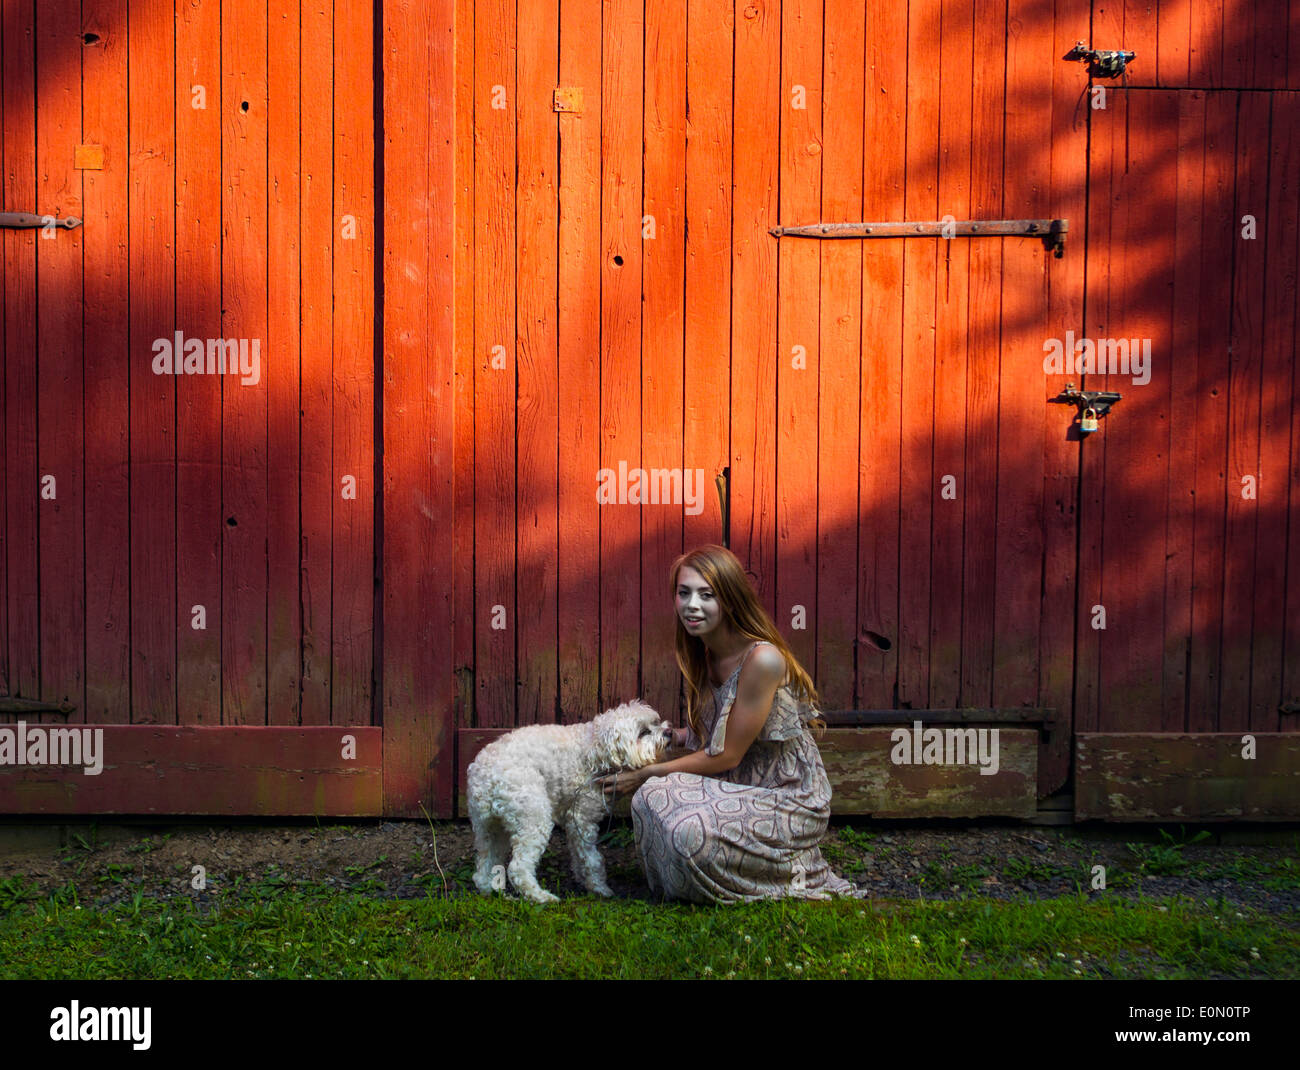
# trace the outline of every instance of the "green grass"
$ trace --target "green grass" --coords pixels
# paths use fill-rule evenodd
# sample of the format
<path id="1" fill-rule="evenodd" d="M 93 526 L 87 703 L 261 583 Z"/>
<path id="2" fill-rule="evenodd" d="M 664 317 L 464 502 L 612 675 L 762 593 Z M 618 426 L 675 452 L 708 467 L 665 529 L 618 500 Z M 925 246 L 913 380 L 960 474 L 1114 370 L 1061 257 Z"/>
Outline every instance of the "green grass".
<path id="1" fill-rule="evenodd" d="M 1039 901 L 779 901 L 720 907 L 572 898 L 547 907 L 497 898 L 378 900 L 321 885 L 265 879 L 220 891 L 203 907 L 192 900 L 160 901 L 137 893 L 128 904 L 97 910 L 80 904 L 73 884 L 42 898 L 21 881 L 0 882 L 0 978 L 645 978 L 1124 978 L 1295 977 L 1300 971 L 1300 932 L 1262 914 L 1243 917 L 1222 902 L 1212 911 L 1181 900 L 1126 900 L 1075 896 Z"/>

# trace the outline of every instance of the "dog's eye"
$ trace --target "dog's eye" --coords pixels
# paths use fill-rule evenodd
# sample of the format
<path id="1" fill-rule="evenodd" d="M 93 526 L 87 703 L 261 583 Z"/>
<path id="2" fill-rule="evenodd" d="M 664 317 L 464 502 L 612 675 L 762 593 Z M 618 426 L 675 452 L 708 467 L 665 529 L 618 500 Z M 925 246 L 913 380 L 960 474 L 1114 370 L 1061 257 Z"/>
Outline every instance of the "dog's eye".
<path id="1" fill-rule="evenodd" d="M 640 735 L 643 736 L 650 734 L 650 728 L 643 728 Z"/>

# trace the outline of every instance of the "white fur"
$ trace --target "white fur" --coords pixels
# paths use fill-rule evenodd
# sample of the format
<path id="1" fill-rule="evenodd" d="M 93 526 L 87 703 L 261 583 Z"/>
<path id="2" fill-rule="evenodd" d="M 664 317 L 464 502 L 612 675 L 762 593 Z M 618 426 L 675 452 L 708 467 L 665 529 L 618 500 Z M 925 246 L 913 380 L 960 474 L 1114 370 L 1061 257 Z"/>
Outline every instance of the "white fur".
<path id="1" fill-rule="evenodd" d="M 557 823 L 566 831 L 574 877 L 595 895 L 613 896 L 606 882 L 604 861 L 596 845 L 600 818 L 607 813 L 605 798 L 593 778 L 604 773 L 641 768 L 654 762 L 671 741 L 671 728 L 650 706 L 636 699 L 598 715 L 592 722 L 569 725 L 537 725 L 519 728 L 485 746 L 467 770 L 467 797 L 477 854 L 474 883 L 483 895 L 504 889 L 500 871 L 507 873 L 512 886 L 526 898 L 542 904 L 559 900 L 538 884 L 535 871 Z"/>

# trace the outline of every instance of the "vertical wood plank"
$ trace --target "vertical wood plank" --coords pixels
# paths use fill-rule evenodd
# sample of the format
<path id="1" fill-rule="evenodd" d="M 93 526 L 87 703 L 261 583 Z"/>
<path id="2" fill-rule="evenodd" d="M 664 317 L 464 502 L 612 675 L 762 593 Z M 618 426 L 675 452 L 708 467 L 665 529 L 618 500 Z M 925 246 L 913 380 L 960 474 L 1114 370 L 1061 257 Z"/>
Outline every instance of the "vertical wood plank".
<path id="1" fill-rule="evenodd" d="M 1225 0 L 1200 0 L 1189 5 L 1191 18 L 1189 33 L 1189 85 L 1201 88 L 1220 88 L 1225 86 L 1223 49 L 1225 22 Z"/>
<path id="2" fill-rule="evenodd" d="M 1261 93 L 1244 93 L 1239 96 L 1235 158 L 1235 201 L 1228 224 L 1232 246 L 1231 318 L 1228 345 L 1228 416 L 1226 462 L 1226 523 L 1224 541 L 1222 672 L 1219 731 L 1244 731 L 1250 728 L 1253 697 L 1251 691 L 1259 520 L 1264 505 L 1261 495 L 1260 433 L 1263 359 L 1263 297 L 1270 272 L 1264 235 L 1243 239 L 1241 218 L 1250 212 L 1258 219 L 1268 217 L 1269 97 Z M 1254 485 L 1248 491 L 1244 484 L 1248 476 Z"/>
<path id="3" fill-rule="evenodd" d="M 644 212 L 652 221 L 654 235 L 643 242 L 643 296 L 642 347 L 644 367 L 642 440 L 647 465 L 681 469 L 683 462 L 684 289 L 685 281 L 686 0 L 645 7 Z M 641 583 L 644 602 L 640 618 L 642 694 L 646 701 L 672 723 L 684 723 L 683 686 L 674 651 L 675 603 L 671 590 L 669 567 L 682 550 L 683 512 L 677 509 L 647 509 L 642 519 Z M 763 227 L 771 215 L 766 197 L 752 208 L 753 215 L 742 239 L 738 221 L 734 242 L 748 244 L 743 253 L 738 247 L 732 336 L 738 327 L 734 312 L 748 283 L 752 310 L 764 296 L 774 299 L 774 276 L 768 293 L 744 278 L 741 271 L 763 256 L 770 265 L 773 251 L 759 243 L 772 240 Z M 748 30 L 754 21 L 771 22 L 765 11 L 740 27 Z M 732 457 L 733 504 L 739 466 Z M 737 218 L 746 192 L 736 189 Z M 760 353 L 747 351 L 745 359 L 757 362 Z M 742 184 L 741 160 L 737 160 L 737 185 Z M 765 160 L 769 170 L 774 166 L 775 150 Z M 736 120 L 739 124 L 744 107 L 738 99 Z M 746 475 L 751 482 L 755 473 L 746 465 Z"/>
<path id="4" fill-rule="evenodd" d="M 858 552 L 860 572 L 858 592 L 857 701 L 861 708 L 889 708 L 898 705 L 900 498 L 902 406 L 901 395 L 903 339 L 903 239 L 873 240 L 863 252 L 862 369 L 861 373 Z M 905 203 L 905 158 L 901 152 L 875 153 L 875 145 L 904 145 L 907 95 L 907 23 L 905 11 L 890 5 L 867 5 L 865 40 L 866 70 L 863 142 L 873 152 L 864 171 L 863 213 L 866 219 L 903 219 Z"/>
<path id="5" fill-rule="evenodd" d="M 689 550 L 704 544 L 722 543 L 719 501 L 715 481 L 729 458 L 728 372 L 723 354 L 728 354 L 732 293 L 730 237 L 732 232 L 733 108 L 732 60 L 734 8 L 729 4 L 712 8 L 687 3 L 686 222 L 684 328 L 684 466 L 689 473 L 703 473 L 699 514 L 686 513 L 683 519 L 684 546 Z"/>
<path id="6" fill-rule="evenodd" d="M 1196 6 L 1184 0 L 1158 0 L 1157 27 L 1156 84 L 1163 87 L 1178 88 L 1187 86 L 1189 76 L 1191 17 L 1192 8 Z"/>
<path id="7" fill-rule="evenodd" d="M 175 328 L 174 189 L 174 72 L 168 60 L 174 48 L 173 18 L 154 7 L 129 20 L 129 100 L 146 104 L 129 109 L 129 223 L 130 305 L 131 685 L 132 723 L 177 724 L 176 506 L 175 376 L 155 375 L 152 369 L 155 340 L 172 340 Z M 217 106 L 220 98 L 215 85 L 209 95 L 209 106 Z"/>
<path id="8" fill-rule="evenodd" d="M 1288 622 L 1296 622 L 1300 614 L 1286 615 L 1287 561 L 1287 530 L 1300 514 L 1300 502 L 1292 498 L 1300 484 L 1287 480 L 1291 452 L 1300 448 L 1300 440 L 1290 434 L 1293 416 L 1292 395 L 1296 356 L 1298 241 L 1300 234 L 1300 95 L 1277 93 L 1271 99 L 1271 136 L 1255 149 L 1268 152 L 1267 224 L 1256 218 L 1259 230 L 1255 241 L 1266 240 L 1263 256 L 1268 268 L 1264 285 L 1262 385 L 1260 416 L 1259 515 L 1255 561 L 1255 600 L 1252 636 L 1252 664 L 1250 730 L 1275 731 L 1286 729 L 1276 707 L 1289 699 L 1284 687 L 1284 645 Z"/>
<path id="9" fill-rule="evenodd" d="M 603 5 L 602 41 L 601 292 L 600 461 L 602 469 L 631 472 L 642 467 L 641 383 L 644 369 L 641 339 L 643 39 L 642 4 L 637 0 L 611 0 Z M 600 705 L 605 709 L 638 696 L 641 615 L 640 536 L 643 513 L 675 506 L 631 503 L 608 503 L 601 508 Z M 725 126 L 722 140 L 729 145 L 729 130 Z"/>
<path id="10" fill-rule="evenodd" d="M 37 243 L 37 339 L 39 360 L 37 406 L 38 449 L 41 480 L 52 480 L 53 496 L 40 496 L 40 697 L 52 701 L 71 701 L 78 708 L 74 720 L 85 720 L 84 667 L 85 649 L 83 373 L 82 326 L 68 308 L 82 290 L 83 228 L 59 229 Z M 39 7 L 36 23 L 36 152 L 39 174 L 36 193 L 39 214 L 84 217 L 81 172 L 73 168 L 73 154 L 79 141 L 82 100 L 80 42 L 65 28 L 80 21 L 79 2 L 52 0 Z"/>
<path id="11" fill-rule="evenodd" d="M 471 25 L 451 0 L 431 4 L 386 0 L 382 12 L 384 149 L 383 468 L 383 661 L 384 813 L 391 817 L 450 816 L 453 808 L 453 749 L 452 546 L 448 517 L 452 511 L 453 357 L 459 326 L 452 239 L 465 204 L 454 184 L 458 177 L 453 139 L 457 111 L 471 102 L 456 92 L 457 32 L 473 40 Z"/>
<path id="12" fill-rule="evenodd" d="M 1288 4 L 1280 1 L 1275 3 L 1251 5 L 1255 19 L 1252 34 L 1248 43 L 1252 51 L 1250 61 L 1252 73 L 1251 88 L 1285 89 L 1287 80 L 1288 36 Z M 1300 36 L 1292 44 L 1296 58 L 1300 60 Z"/>
<path id="13" fill-rule="evenodd" d="M 965 476 L 963 483 L 963 599 L 960 706 L 991 706 L 992 693 L 997 513 L 997 408 L 1003 238 L 970 240 L 966 399 Z M 971 191 L 971 218 L 1002 219 L 1002 178 L 1005 94 L 1006 0 L 976 0 L 973 17 L 974 55 L 972 62 Z"/>
<path id="14" fill-rule="evenodd" d="M 516 26 L 514 4 L 495 0 L 478 4 L 475 13 L 475 172 L 474 471 L 476 724 L 481 727 L 511 727 L 516 723 L 515 698 L 517 609 L 515 568 L 516 404 L 517 353 L 515 307 L 516 290 L 514 177 L 515 173 Z"/>
<path id="15" fill-rule="evenodd" d="M 127 181 L 127 79 L 126 0 L 87 0 L 82 6 L 82 26 L 99 40 L 82 48 L 83 93 L 81 137 L 84 143 L 105 145 L 104 169 L 81 171 L 84 190 L 84 336 L 92 342 L 84 347 L 85 407 L 86 527 L 92 534 L 85 544 L 86 606 L 86 722 L 119 725 L 130 722 L 128 392 L 130 353 L 128 346 Z"/>
<path id="16" fill-rule="evenodd" d="M 302 201 L 299 144 L 302 122 L 300 0 L 274 0 L 268 7 L 268 27 L 273 43 L 268 56 L 268 227 L 268 325 L 264 374 L 268 410 L 269 468 L 267 487 L 267 659 L 268 723 L 274 725 L 300 724 L 301 624 L 300 569 L 300 407 L 299 402 L 301 326 L 300 255 Z M 342 95 L 340 102 L 347 117 L 370 102 L 368 11 L 350 46 L 367 63 L 364 86 Z M 350 310 L 353 299 L 373 316 L 373 279 L 366 273 L 366 292 L 348 295 L 339 305 Z M 374 499 L 371 475 L 358 473 L 358 498 L 368 503 Z M 373 232 L 372 211 L 358 223 L 358 241 Z M 372 368 L 373 358 L 361 348 L 362 338 L 350 339 L 358 358 Z M 355 211 L 355 205 L 345 205 L 340 211 Z"/>
<path id="17" fill-rule="evenodd" d="M 779 250 L 777 382 L 777 559 L 775 619 L 800 663 L 810 670 L 816 666 L 817 634 L 817 496 L 818 386 L 821 364 L 819 342 L 821 241 L 783 240 Z M 784 226 L 817 222 L 820 217 L 822 199 L 823 99 L 823 4 L 818 0 L 795 0 L 782 4 L 780 220 Z M 710 397 L 701 377 L 692 376 L 687 383 L 687 404 Z M 688 269 L 688 309 L 694 291 L 702 301 L 710 288 Z M 687 353 L 706 352 L 691 343 L 689 318 Z M 688 422 L 688 444 L 694 436 L 697 425 Z M 705 425 L 701 412 L 698 427 Z"/>
<path id="18" fill-rule="evenodd" d="M 1192 637 L 1192 596 L 1196 499 L 1196 464 L 1194 451 L 1187 448 L 1189 434 L 1195 436 L 1199 392 L 1197 339 L 1200 298 L 1203 227 L 1203 198 L 1205 94 L 1196 90 L 1178 93 L 1178 143 L 1175 174 L 1176 188 L 1174 211 L 1179 224 L 1173 232 L 1173 293 L 1171 335 L 1172 353 L 1177 355 L 1178 371 L 1173 380 L 1170 411 L 1171 436 L 1177 436 L 1181 444 L 1177 449 L 1171 442 L 1169 457 L 1164 616 L 1165 644 L 1162 685 L 1163 703 L 1160 730 L 1168 732 L 1186 732 Z"/>
<path id="19" fill-rule="evenodd" d="M 557 296 L 557 211 L 558 124 L 549 100 L 558 83 L 559 23 L 558 3 L 520 5 L 518 37 L 528 45 L 518 50 L 519 90 L 515 104 L 518 128 L 518 156 L 516 253 L 521 283 L 518 294 L 519 377 L 518 450 L 518 583 L 524 593 L 518 608 L 519 648 L 518 718 L 521 725 L 556 721 L 557 655 L 557 594 L 555 564 L 560 550 L 556 494 L 558 437 L 557 326 L 554 313 Z"/>
<path id="20" fill-rule="evenodd" d="M 863 242 L 835 240 L 822 251 L 820 287 L 826 314 L 821 318 L 819 346 L 817 493 L 817 643 L 814 679 L 825 709 L 851 709 L 855 693 L 855 643 L 857 628 L 857 522 L 859 510 L 856 491 L 860 425 L 860 373 Z M 846 221 L 862 220 L 864 153 L 862 117 L 865 85 L 865 9 L 829 5 L 826 10 L 824 42 L 823 220 Z"/>
<path id="21" fill-rule="evenodd" d="M 1054 333 L 1047 320 L 1046 293 L 1052 258 L 1038 241 L 1018 241 L 1005 245 L 1002 296 L 1002 360 L 1000 369 L 998 510 L 993 698 L 996 706 L 1032 705 L 1038 697 L 1041 624 L 1040 619 L 1044 538 L 1042 520 L 1044 467 L 1043 432 L 1046 422 L 1042 342 Z M 1053 215 L 1050 199 L 1050 155 L 1042 149 L 1042 131 L 1052 120 L 1051 70 L 1040 62 L 1053 46 L 1052 25 L 1037 20 L 1021 0 L 1008 4 L 1007 99 L 1004 208 L 1009 218 L 1041 218 Z"/>
<path id="22" fill-rule="evenodd" d="M 333 411 L 334 500 L 333 559 L 332 724 L 370 725 L 373 701 L 375 573 L 374 542 L 375 465 L 374 444 L 375 398 L 374 384 L 375 236 L 372 8 L 364 4 L 340 4 L 335 11 L 334 200 L 335 255 L 333 267 L 334 318 Z M 355 498 L 343 497 L 343 484 L 350 476 L 355 482 Z"/>
<path id="23" fill-rule="evenodd" d="M 972 420 L 987 419 L 987 412 L 967 413 L 969 347 L 969 276 L 971 245 L 982 240 L 963 237 L 938 241 L 934 322 L 935 329 L 933 454 L 935 487 L 931 535 L 931 606 L 928 644 L 930 652 L 929 705 L 942 708 L 956 707 L 960 696 L 963 606 L 964 512 L 970 501 L 965 444 Z M 971 218 L 971 146 L 974 10 L 972 0 L 943 0 L 938 65 L 940 73 L 937 154 L 938 220 L 951 216 L 954 220 Z M 951 493 L 945 493 L 945 482 L 951 476 Z"/>
<path id="24" fill-rule="evenodd" d="M 299 421 L 300 462 L 299 471 L 300 526 L 299 569 L 301 634 L 300 675 L 302 725 L 332 724 L 332 698 L 334 509 L 341 503 L 334 479 L 333 424 L 334 297 L 332 271 L 336 242 L 333 126 L 305 111 L 301 132 L 301 245 Z M 301 98 L 318 110 L 335 98 L 333 4 L 320 0 L 307 0 L 301 6 Z"/>
<path id="25" fill-rule="evenodd" d="M 176 596 L 178 724 L 220 725 L 222 694 L 221 657 L 223 626 L 221 545 L 225 518 L 222 512 L 222 375 L 206 374 L 176 377 L 177 441 L 177 592 Z M 221 178 L 221 134 L 222 130 L 220 5 L 210 1 L 178 8 L 175 76 L 177 184 L 176 251 L 178 277 L 176 323 L 185 336 L 211 340 L 221 337 Z M 195 628 L 195 606 L 202 607 L 204 628 Z M 277 373 L 265 361 L 262 366 L 267 376 Z"/>
<path id="26" fill-rule="evenodd" d="M 1194 732 L 1217 731 L 1222 664 L 1225 503 L 1225 466 L 1228 410 L 1228 352 L 1231 299 L 1231 264 L 1236 231 L 1232 221 L 1237 94 L 1209 93 L 1206 102 L 1200 299 L 1198 325 L 1195 504 L 1191 650 L 1190 654 L 1188 730 Z"/>
<path id="27" fill-rule="evenodd" d="M 559 634 L 560 720 L 566 723 L 591 719 L 599 710 L 597 632 L 600 617 L 598 564 L 600 511 L 595 492 L 600 459 L 599 394 L 600 312 L 600 207 L 602 79 L 599 55 L 590 45 L 602 36 L 600 10 L 594 6 L 564 3 L 560 12 L 560 85 L 584 88 L 583 111 L 560 113 L 559 332 L 559 484 L 561 547 L 559 561 Z M 492 722 L 479 717 L 477 723 L 489 727 Z"/>
<path id="28" fill-rule="evenodd" d="M 222 5 L 222 163 L 224 192 L 222 218 L 222 337 L 247 344 L 251 359 L 253 340 L 260 340 L 262 377 L 268 364 L 267 251 L 267 13 L 264 6 L 251 0 L 235 0 Z M 222 630 L 223 723 L 236 726 L 267 723 L 267 482 L 268 462 L 266 382 L 246 383 L 244 376 L 227 371 L 222 386 L 223 463 Z"/>
<path id="29" fill-rule="evenodd" d="M 1159 19 L 1158 0 L 1098 0 L 1098 4 L 1122 7 L 1122 36 L 1115 38 L 1123 44 L 1098 43 L 1093 46 L 1099 48 L 1121 48 L 1135 52 L 1137 57 L 1126 71 L 1128 87 L 1141 86 L 1155 86 L 1159 84 Z M 1112 82 L 1108 80 L 1108 84 L 1118 84 L 1119 80 Z M 1057 16 L 1061 17 L 1062 12 L 1058 9 Z"/>

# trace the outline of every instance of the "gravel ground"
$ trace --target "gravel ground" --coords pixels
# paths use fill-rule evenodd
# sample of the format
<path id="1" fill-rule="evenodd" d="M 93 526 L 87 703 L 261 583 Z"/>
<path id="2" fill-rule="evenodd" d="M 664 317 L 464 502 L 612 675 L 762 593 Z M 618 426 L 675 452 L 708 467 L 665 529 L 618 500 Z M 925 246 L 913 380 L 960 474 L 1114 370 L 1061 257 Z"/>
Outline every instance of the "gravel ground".
<path id="1" fill-rule="evenodd" d="M 1216 832 L 1203 841 L 1172 846 L 1149 828 L 1031 827 L 990 824 L 947 827 L 840 821 L 831 826 L 822 851 L 837 871 L 882 899 L 1046 898 L 1075 893 L 1077 881 L 1088 890 L 1093 865 L 1106 866 L 1107 892 L 1124 898 L 1183 897 L 1211 907 L 1276 915 L 1280 923 L 1300 927 L 1300 831 L 1269 829 L 1269 844 L 1223 845 Z M 383 822 L 340 824 L 109 826 L 77 833 L 65 826 L 17 835 L 0 826 L 0 904 L 54 891 L 72 881 L 83 904 L 109 906 L 131 899 L 137 892 L 153 897 L 194 896 L 189 883 L 195 865 L 204 867 L 211 893 L 249 883 L 314 881 L 378 898 L 411 898 L 442 891 L 444 878 L 451 895 L 475 894 L 471 881 L 474 853 L 469 822 Z M 601 837 L 611 886 L 620 897 L 652 899 L 636 858 L 630 822 L 615 818 Z M 585 894 L 568 873 L 563 831 L 557 828 L 538 872 L 542 885 L 564 897 Z"/>

